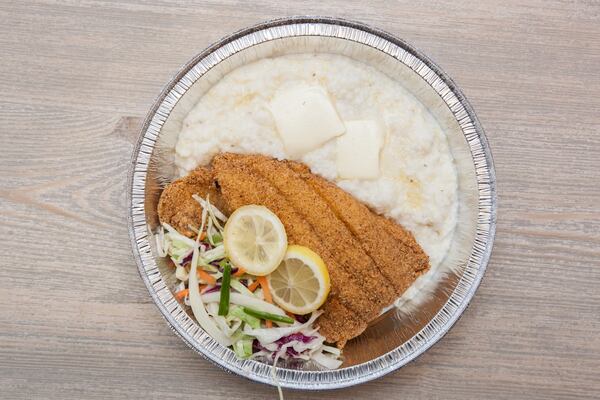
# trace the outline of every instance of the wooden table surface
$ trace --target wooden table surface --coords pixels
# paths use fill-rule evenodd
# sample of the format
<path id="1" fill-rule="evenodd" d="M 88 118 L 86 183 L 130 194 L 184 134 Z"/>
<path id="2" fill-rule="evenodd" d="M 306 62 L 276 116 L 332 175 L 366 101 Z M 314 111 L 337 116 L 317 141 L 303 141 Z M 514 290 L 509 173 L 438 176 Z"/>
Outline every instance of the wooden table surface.
<path id="1" fill-rule="evenodd" d="M 335 15 L 365 22 L 402 37 L 428 54 L 457 81 L 473 104 L 488 136 L 496 164 L 500 207 L 496 243 L 486 276 L 468 311 L 443 340 L 410 365 L 383 378 L 351 389 L 314 393 L 285 390 L 286 398 L 402 398 L 407 399 L 598 398 L 600 391 L 600 3 L 593 1 L 315 1 L 133 1 L 4 1 L 0 3 L 0 150 L 0 399 L 200 398 L 251 399 L 275 398 L 276 390 L 223 372 L 186 347 L 166 326 L 137 273 L 127 234 L 125 184 L 132 148 L 140 122 L 164 84 L 189 58 L 220 37 L 263 20 L 292 14 Z"/>

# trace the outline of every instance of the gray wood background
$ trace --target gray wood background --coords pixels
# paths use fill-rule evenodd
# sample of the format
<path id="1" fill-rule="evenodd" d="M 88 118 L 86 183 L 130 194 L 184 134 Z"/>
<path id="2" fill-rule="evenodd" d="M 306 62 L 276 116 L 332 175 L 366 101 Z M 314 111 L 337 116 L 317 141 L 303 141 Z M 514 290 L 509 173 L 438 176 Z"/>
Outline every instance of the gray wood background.
<path id="1" fill-rule="evenodd" d="M 6 1 L 0 4 L 0 398 L 96 399 L 113 398 L 199 398 L 252 399 L 275 398 L 276 390 L 224 373 L 187 348 L 169 329 L 148 297 L 134 264 L 126 228 L 125 184 L 130 154 L 140 121 L 162 86 L 186 60 L 223 35 L 266 19 L 295 14 L 335 15 L 363 21 L 400 36 L 425 51 L 455 79 L 472 102 L 488 134 L 496 163 L 500 206 L 496 244 L 484 282 L 462 319 L 441 342 L 405 369 L 356 388 L 322 393 L 285 392 L 287 398 L 403 398 L 407 399 L 598 398 L 600 385 L 600 4 L 595 1 L 306 1 L 286 2 L 274 0 L 246 1 Z"/>

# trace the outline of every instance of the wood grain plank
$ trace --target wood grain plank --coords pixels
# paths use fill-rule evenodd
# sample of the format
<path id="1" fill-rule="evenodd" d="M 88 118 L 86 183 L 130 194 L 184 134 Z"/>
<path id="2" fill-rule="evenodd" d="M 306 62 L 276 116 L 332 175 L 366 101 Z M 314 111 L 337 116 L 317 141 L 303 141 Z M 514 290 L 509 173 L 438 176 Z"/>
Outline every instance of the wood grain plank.
<path id="1" fill-rule="evenodd" d="M 396 398 L 431 399 L 596 398 L 600 388 L 600 219 L 600 73 L 600 4 L 593 1 L 393 1 L 282 2 L 273 0 L 244 1 L 60 1 L 0 2 L 0 82 L 4 93 L 0 101 L 0 217 L 0 357 L 0 398 L 97 399 L 132 398 L 189 398 L 190 392 L 205 398 L 258 399 L 277 396 L 275 390 L 226 373 L 192 352 L 168 329 L 139 278 L 127 239 L 125 185 L 128 165 L 141 120 L 163 85 L 188 58 L 225 34 L 263 20 L 293 14 L 336 15 L 365 22 L 396 34 L 425 51 L 457 81 L 474 105 L 488 135 L 496 163 L 500 209 L 496 244 L 487 274 L 471 306 L 450 333 L 423 356 L 399 372 L 352 389 L 315 393 L 286 391 L 286 398 Z"/>

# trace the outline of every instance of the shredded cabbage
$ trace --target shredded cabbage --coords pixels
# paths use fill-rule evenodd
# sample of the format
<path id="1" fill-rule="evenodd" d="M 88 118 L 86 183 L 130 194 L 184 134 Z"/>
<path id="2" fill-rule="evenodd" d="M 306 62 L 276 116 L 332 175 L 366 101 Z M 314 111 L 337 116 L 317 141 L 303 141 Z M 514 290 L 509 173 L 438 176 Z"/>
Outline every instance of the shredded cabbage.
<path id="1" fill-rule="evenodd" d="M 219 260 L 224 258 L 225 256 L 225 252 L 224 245 L 220 244 L 220 245 L 212 249 L 207 251 L 202 254 L 202 258 L 204 262 L 209 263 L 213 261 Z"/>
<path id="2" fill-rule="evenodd" d="M 208 314 L 202 301 L 199 289 L 199 284 L 197 276 L 197 260 L 199 251 L 195 246 L 191 269 L 189 276 L 189 295 L 190 303 L 193 313 L 201 327 L 220 344 L 226 347 L 231 345 L 230 339 L 225 335 L 221 331 L 215 324 Z"/>
<path id="3" fill-rule="evenodd" d="M 219 210 L 211 204 L 210 208 L 210 212 L 212 212 L 215 217 L 215 219 L 218 219 L 223 222 L 226 222 L 228 218 Z M 196 194 L 193 194 L 192 197 L 200 204 L 203 209 L 207 209 L 209 203 Z"/>
<path id="4" fill-rule="evenodd" d="M 254 297 L 254 294 L 245 286 L 238 280 L 232 278 L 230 282 L 231 287 L 237 291 L 241 294 L 248 297 Z"/>
<path id="5" fill-rule="evenodd" d="M 334 358 L 326 355 L 322 352 L 319 352 L 312 354 L 312 359 L 324 367 L 328 369 L 336 369 L 340 367 L 343 362 L 343 361 Z"/>
<path id="6" fill-rule="evenodd" d="M 253 328 L 260 328 L 260 320 L 257 318 L 248 314 L 240 307 L 232 307 L 229 313 L 228 317 L 234 319 L 236 318 L 244 322 Z"/>
<path id="7" fill-rule="evenodd" d="M 244 359 L 249 358 L 252 354 L 253 349 L 252 348 L 252 343 L 253 339 L 249 337 L 243 337 L 236 341 L 233 345 L 233 349 L 237 356 Z"/>
<path id="8" fill-rule="evenodd" d="M 207 307 L 208 314 L 214 319 L 217 325 L 223 332 L 226 336 L 230 338 L 236 334 L 242 323 L 241 319 L 233 318 L 227 318 L 223 316 L 218 315 L 218 303 L 209 303 Z"/>
<path id="9" fill-rule="evenodd" d="M 341 350 L 335 347 L 329 346 L 324 345 L 323 347 L 322 345 L 322 350 L 332 354 L 339 357 L 341 354 Z"/>
<path id="10" fill-rule="evenodd" d="M 163 245 L 165 243 L 165 239 L 164 228 L 160 226 L 157 231 L 156 238 L 155 236 L 156 241 L 157 251 L 159 257 L 166 257 L 168 254 L 167 248 L 166 250 Z"/>
<path id="11" fill-rule="evenodd" d="M 262 346 L 270 344 L 283 337 L 303 330 L 311 326 L 314 321 L 322 314 L 322 310 L 312 313 L 312 314 L 308 321 L 303 324 L 296 322 L 292 326 L 286 327 L 255 329 L 245 326 L 244 331 L 245 333 L 258 339 Z"/>
<path id="12" fill-rule="evenodd" d="M 249 307 L 261 311 L 275 314 L 280 315 L 286 315 L 284 311 L 280 308 L 274 305 L 253 297 L 245 296 L 241 294 L 237 293 L 230 293 L 230 302 L 237 305 Z M 202 300 L 207 303 L 218 303 L 220 299 L 220 294 L 217 292 L 212 293 L 202 294 Z"/>
<path id="13" fill-rule="evenodd" d="M 196 247 L 196 242 L 193 240 L 183 235 L 176 231 L 173 227 L 166 223 L 162 223 L 163 226 L 168 232 L 172 237 L 173 240 L 177 240 L 181 242 L 187 243 L 189 247 Z"/>
<path id="14" fill-rule="evenodd" d="M 186 269 L 183 267 L 179 265 L 176 267 L 176 271 L 175 275 L 177 279 L 184 282 L 188 280 L 189 275 Z"/>

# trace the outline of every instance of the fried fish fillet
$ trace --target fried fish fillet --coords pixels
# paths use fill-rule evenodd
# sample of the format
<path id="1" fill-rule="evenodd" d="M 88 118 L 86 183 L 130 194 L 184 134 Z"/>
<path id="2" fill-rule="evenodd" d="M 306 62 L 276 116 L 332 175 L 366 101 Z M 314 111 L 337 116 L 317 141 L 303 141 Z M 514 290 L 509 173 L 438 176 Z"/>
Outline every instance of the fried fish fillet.
<path id="1" fill-rule="evenodd" d="M 328 267 L 332 285 L 330 294 L 323 308 L 324 313 L 319 319 L 320 332 L 331 342 L 343 347 L 346 342 L 362 333 L 370 321 L 377 317 L 381 309 L 389 305 L 411 285 L 417 277 L 429 268 L 429 260 L 412 235 L 394 222 L 376 214 L 350 195 L 328 181 L 311 173 L 309 168 L 297 162 L 277 160 L 266 156 L 223 153 L 213 158 L 212 169 L 198 168 L 185 177 L 174 182 L 164 190 L 158 205 L 159 218 L 187 236 L 195 236 L 192 227 L 196 228 L 201 217 L 200 205 L 191 197 L 195 193 L 203 197 L 210 196 L 211 201 L 227 214 L 243 205 L 254 204 L 264 205 L 278 215 L 286 229 L 289 243 L 309 247 L 320 255 Z"/>
<path id="2" fill-rule="evenodd" d="M 211 202 L 218 208 L 224 212 L 228 211 L 221 200 L 220 192 L 217 187 L 213 178 L 212 171 L 204 167 L 199 167 L 186 176 L 175 181 L 168 185 L 163 191 L 159 200 L 158 209 L 158 215 L 161 222 L 169 224 L 179 232 L 184 235 L 193 238 L 196 234 L 192 228 L 198 229 L 201 218 L 202 209 L 199 204 L 191 195 L 196 194 L 204 198 L 209 197 Z"/>

